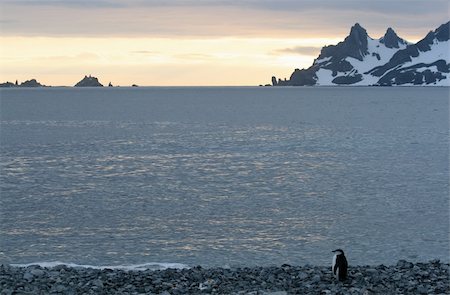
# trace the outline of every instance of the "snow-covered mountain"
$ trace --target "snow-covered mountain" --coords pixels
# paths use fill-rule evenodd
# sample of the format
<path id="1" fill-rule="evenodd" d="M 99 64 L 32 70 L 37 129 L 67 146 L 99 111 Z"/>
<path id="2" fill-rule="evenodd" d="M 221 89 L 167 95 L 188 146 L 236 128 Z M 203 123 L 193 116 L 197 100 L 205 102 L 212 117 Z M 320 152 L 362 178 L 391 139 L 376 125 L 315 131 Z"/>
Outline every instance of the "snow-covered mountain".
<path id="1" fill-rule="evenodd" d="M 450 21 L 429 33 L 426 37 L 415 44 L 412 44 L 397 36 L 393 29 L 388 28 L 384 36 L 379 39 L 373 39 L 368 35 L 366 30 L 357 23 L 352 27 L 348 36 L 340 43 L 322 48 L 320 55 L 308 69 L 295 69 L 289 80 L 277 80 L 274 76 L 272 80 L 273 86 L 336 85 L 376 85 L 380 86 L 409 85 L 450 86 L 450 66 L 449 35 Z"/>

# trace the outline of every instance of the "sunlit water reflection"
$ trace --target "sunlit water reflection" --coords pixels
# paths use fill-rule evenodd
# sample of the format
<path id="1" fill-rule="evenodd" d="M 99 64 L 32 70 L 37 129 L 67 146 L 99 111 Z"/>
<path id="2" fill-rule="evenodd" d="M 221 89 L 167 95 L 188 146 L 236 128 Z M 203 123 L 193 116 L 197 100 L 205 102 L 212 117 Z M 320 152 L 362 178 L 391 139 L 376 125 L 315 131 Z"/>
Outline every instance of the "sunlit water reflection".
<path id="1" fill-rule="evenodd" d="M 1 90 L 1 220 L 0 261 L 10 263 L 61 261 L 93 265 L 138 264 L 150 262 L 168 262 L 207 266 L 329 263 L 331 250 L 340 247 L 345 249 L 353 264 L 389 263 L 398 259 L 423 260 L 438 258 L 448 261 L 449 246 L 448 149 L 448 88 L 300 88 L 296 89 L 238 88 L 126 88 L 120 89 L 75 89 Z"/>

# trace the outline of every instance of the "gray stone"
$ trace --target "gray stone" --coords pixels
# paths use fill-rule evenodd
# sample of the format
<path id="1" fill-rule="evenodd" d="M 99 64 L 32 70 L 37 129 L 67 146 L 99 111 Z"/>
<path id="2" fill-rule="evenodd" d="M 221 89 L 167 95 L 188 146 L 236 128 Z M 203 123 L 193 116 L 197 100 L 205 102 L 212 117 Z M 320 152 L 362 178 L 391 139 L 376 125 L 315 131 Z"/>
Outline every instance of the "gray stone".
<path id="1" fill-rule="evenodd" d="M 424 287 L 426 286 L 421 285 L 417 287 L 417 290 L 418 294 L 428 294 L 428 288 Z"/>
<path id="2" fill-rule="evenodd" d="M 312 282 L 320 282 L 321 280 L 321 276 L 319 275 L 314 275 L 312 278 Z"/>
<path id="3" fill-rule="evenodd" d="M 93 270 L 66 268 L 63 274 L 53 269 L 43 269 L 39 267 L 22 268 L 8 267 L 0 267 L 0 282 L 2 290 L 0 294 L 8 294 L 8 290 L 12 290 L 19 294 L 47 294 L 51 293 L 66 294 L 160 294 L 166 291 L 172 295 L 183 294 L 247 294 L 252 291 L 262 295 L 310 294 L 389 294 L 393 290 L 398 294 L 450 294 L 448 269 L 440 266 L 449 264 L 425 263 L 419 263 L 413 264 L 413 268 L 402 268 L 398 266 L 410 267 L 408 262 L 402 261 L 396 266 L 355 266 L 350 269 L 348 281 L 338 282 L 331 277 L 329 267 L 302 266 L 298 267 L 255 267 L 236 270 L 210 269 L 201 269 L 178 271 L 148 271 L 144 272 L 134 271 L 127 272 L 116 270 Z M 198 281 L 193 280 L 192 273 L 205 279 Z M 203 290 L 198 289 L 202 282 L 207 288 Z M 272 278 L 273 284 L 268 280 Z"/>
<path id="4" fill-rule="evenodd" d="M 308 278 L 308 274 L 307 274 L 303 272 L 302 272 L 298 274 L 298 278 L 301 280 L 304 280 Z"/>
<path id="5" fill-rule="evenodd" d="M 97 279 L 98 280 L 94 280 L 92 283 L 92 285 L 97 287 L 99 288 L 103 288 L 104 286 L 103 282 L 101 280 Z"/>
<path id="6" fill-rule="evenodd" d="M 23 280 L 24 279 L 28 281 L 30 281 L 34 279 L 34 275 L 30 272 L 26 272 L 23 276 Z"/>
<path id="7" fill-rule="evenodd" d="M 58 284 L 57 286 L 56 284 L 53 288 L 54 291 L 59 292 L 64 292 L 66 291 L 66 287 L 64 285 Z"/>
<path id="8" fill-rule="evenodd" d="M 403 260 L 400 260 L 399 262 L 398 260 L 397 267 L 405 269 L 410 269 L 414 267 L 413 263 Z"/>
<path id="9" fill-rule="evenodd" d="M 60 272 L 56 271 L 51 271 L 46 274 L 49 276 L 49 277 L 54 279 L 60 276 Z"/>
<path id="10" fill-rule="evenodd" d="M 43 270 L 39 269 L 32 269 L 30 272 L 33 276 L 40 277 L 44 275 L 46 273 Z"/>

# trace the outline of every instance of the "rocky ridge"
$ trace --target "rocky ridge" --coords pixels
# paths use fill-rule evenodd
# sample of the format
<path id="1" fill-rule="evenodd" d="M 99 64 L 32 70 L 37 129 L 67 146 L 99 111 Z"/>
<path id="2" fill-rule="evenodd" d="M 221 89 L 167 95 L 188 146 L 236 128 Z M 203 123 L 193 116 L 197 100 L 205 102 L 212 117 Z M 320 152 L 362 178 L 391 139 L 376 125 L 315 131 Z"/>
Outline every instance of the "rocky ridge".
<path id="1" fill-rule="evenodd" d="M 440 26 L 434 31 L 428 33 L 426 37 L 415 44 L 411 44 L 398 36 L 392 28 L 388 28 L 384 36 L 379 39 L 372 39 L 363 27 L 357 23 L 352 27 L 348 36 L 341 42 L 337 44 L 323 47 L 320 54 L 311 67 L 304 69 L 295 69 L 289 79 L 282 80 L 272 76 L 272 86 L 279 86 L 352 85 L 361 86 L 373 85 L 377 86 L 414 85 L 450 86 L 450 73 L 449 32 L 450 22 Z"/>
<path id="2" fill-rule="evenodd" d="M 0 87 L 47 87 L 47 86 L 40 84 L 36 79 L 32 79 L 22 82 L 20 85 L 17 80 L 15 83 L 10 82 L 0 83 Z"/>

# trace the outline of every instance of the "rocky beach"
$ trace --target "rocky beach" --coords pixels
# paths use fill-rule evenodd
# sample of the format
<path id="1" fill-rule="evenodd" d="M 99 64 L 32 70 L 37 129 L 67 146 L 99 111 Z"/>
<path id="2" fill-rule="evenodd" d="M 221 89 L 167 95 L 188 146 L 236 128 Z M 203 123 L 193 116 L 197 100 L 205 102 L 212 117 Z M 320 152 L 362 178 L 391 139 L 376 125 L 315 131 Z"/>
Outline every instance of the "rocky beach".
<path id="1" fill-rule="evenodd" d="M 383 265 L 371 266 L 350 266 L 349 271 L 349 279 L 344 282 L 337 282 L 331 275 L 330 267 L 314 266 L 299 266 L 283 265 L 279 267 L 223 268 L 203 268 L 199 266 L 186 269 L 176 269 L 132 271 L 105 269 L 79 268 L 73 268 L 62 265 L 51 268 L 44 268 L 37 265 L 25 267 L 15 267 L 7 265 L 0 265 L 0 294 L 138 294 L 269 294 L 273 295 L 294 294 L 449 294 L 450 290 L 449 281 L 449 265 L 436 260 L 425 263 L 414 263 L 401 260 L 394 265 L 388 266 Z"/>

